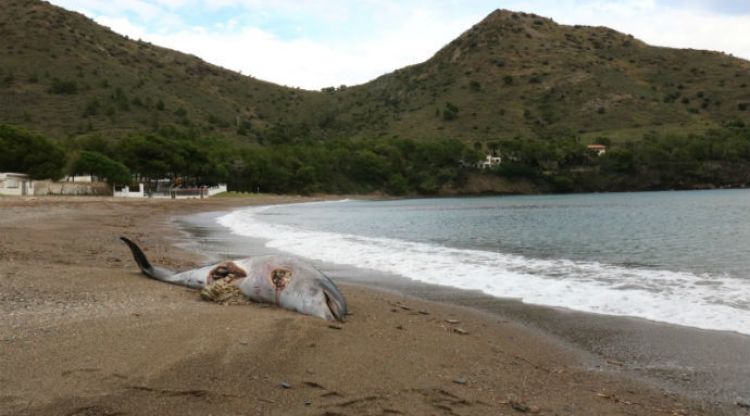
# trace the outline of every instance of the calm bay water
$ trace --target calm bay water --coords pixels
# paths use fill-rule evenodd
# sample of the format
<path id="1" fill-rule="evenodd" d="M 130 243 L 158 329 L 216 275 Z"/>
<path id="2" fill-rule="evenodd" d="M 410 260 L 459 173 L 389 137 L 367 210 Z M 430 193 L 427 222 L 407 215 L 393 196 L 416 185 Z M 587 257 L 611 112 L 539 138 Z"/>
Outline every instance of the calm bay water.
<path id="1" fill-rule="evenodd" d="M 267 246 L 312 259 L 394 273 L 419 281 L 482 291 L 493 296 L 519 298 L 524 302 L 563 307 L 590 312 L 639 317 L 695 327 L 750 333 L 750 190 L 726 190 L 718 191 L 667 192 L 373 201 L 339 201 L 241 209 L 218 219 L 237 234 L 268 239 Z"/>

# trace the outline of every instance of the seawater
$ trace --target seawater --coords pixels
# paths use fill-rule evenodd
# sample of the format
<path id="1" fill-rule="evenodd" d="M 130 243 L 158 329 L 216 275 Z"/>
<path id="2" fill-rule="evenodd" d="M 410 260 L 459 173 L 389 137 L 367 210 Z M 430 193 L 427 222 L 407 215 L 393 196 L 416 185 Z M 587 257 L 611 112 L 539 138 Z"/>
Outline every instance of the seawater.
<path id="1" fill-rule="evenodd" d="M 397 274 L 418 281 L 481 291 L 492 296 L 519 299 L 527 303 L 561 307 L 588 312 L 635 317 L 707 329 L 735 331 L 750 335 L 750 190 L 719 190 L 709 191 L 593 194 L 367 201 L 354 200 L 261 207 L 240 209 L 219 218 L 219 223 L 237 234 L 264 239 L 268 247 L 311 259 Z"/>

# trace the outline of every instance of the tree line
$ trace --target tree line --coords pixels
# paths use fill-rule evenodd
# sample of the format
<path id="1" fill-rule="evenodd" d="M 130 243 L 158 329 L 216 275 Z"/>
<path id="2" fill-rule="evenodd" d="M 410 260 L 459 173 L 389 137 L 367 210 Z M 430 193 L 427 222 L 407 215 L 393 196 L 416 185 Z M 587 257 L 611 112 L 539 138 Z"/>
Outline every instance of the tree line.
<path id="1" fill-rule="evenodd" d="M 591 153 L 578 137 L 569 134 L 541 139 L 518 138 L 470 145 L 454 139 L 416 140 L 393 138 L 312 140 L 299 139 L 262 145 L 203 135 L 189 129 L 163 128 L 156 132 L 127 134 L 120 137 L 107 137 L 95 134 L 79 136 L 60 143 L 14 126 L 0 125 L 0 171 L 28 172 L 34 179 L 59 178 L 65 175 L 89 174 L 105 179 L 111 184 L 131 184 L 166 178 L 187 185 L 209 185 L 226 182 L 231 190 L 250 192 L 295 193 L 338 193 L 437 194 L 447 186 L 459 190 L 471 176 L 494 175 L 511 181 L 524 180 L 533 183 L 540 192 L 567 192 L 689 188 L 723 186 L 745 186 L 750 184 L 750 128 L 740 121 L 701 134 L 679 135 L 647 134 L 640 140 L 614 144 L 604 137 L 596 141 L 609 146 L 602 157 Z M 475 164 L 488 153 L 500 155 L 504 161 L 493 169 L 479 170 Z"/>
<path id="2" fill-rule="evenodd" d="M 596 143 L 607 145 L 607 152 L 600 156 L 590 152 L 574 135 L 556 139 L 534 140 L 520 138 L 490 143 L 490 147 L 505 158 L 503 163 L 494 170 L 495 174 L 508 178 L 524 179 L 534 182 L 543 190 L 555 192 L 583 192 L 705 188 L 750 186 L 750 127 L 741 121 L 733 121 L 699 134 L 665 134 L 654 132 L 647 133 L 639 140 L 615 143 L 605 137 L 597 138 Z"/>
<path id="3" fill-rule="evenodd" d="M 286 193 L 359 193 L 382 192 L 399 195 L 408 194 L 436 194 L 443 185 L 461 183 L 468 165 L 479 159 L 479 153 L 457 140 L 420 141 L 392 139 L 307 141 L 264 145 L 241 143 L 226 138 L 202 136 L 191 131 L 168 128 L 149 133 L 136 133 L 114 138 L 93 134 L 70 139 L 61 145 L 43 136 L 13 126 L 0 126 L 0 154 L 0 171 L 26 172 L 36 179 L 59 178 L 65 175 L 90 174 L 107 180 L 111 184 L 127 184 L 166 178 L 188 185 L 207 185 L 226 183 L 234 191 Z"/>

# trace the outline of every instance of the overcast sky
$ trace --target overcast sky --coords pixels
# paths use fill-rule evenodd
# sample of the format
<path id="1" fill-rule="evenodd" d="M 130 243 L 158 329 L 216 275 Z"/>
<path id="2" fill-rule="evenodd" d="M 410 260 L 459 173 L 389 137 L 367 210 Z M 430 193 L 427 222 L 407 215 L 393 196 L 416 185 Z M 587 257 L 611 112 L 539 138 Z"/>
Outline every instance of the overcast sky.
<path id="1" fill-rule="evenodd" d="M 84 14 L 119 33 L 199 56 L 209 62 L 262 79 L 285 85 L 313 89 L 331 86 L 359 84 L 401 67 L 426 60 L 440 48 L 497 8 L 529 12 L 552 18 L 559 23 L 607 26 L 632 35 L 653 45 L 717 50 L 750 60 L 750 0 L 377 0 L 76 0 L 50 0 L 55 4 Z"/>

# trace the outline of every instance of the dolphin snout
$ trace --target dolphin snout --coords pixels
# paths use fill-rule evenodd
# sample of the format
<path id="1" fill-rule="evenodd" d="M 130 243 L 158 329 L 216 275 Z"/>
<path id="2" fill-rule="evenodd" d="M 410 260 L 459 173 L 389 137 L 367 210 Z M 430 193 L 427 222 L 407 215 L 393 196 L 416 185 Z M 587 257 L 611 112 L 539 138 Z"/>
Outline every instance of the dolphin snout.
<path id="1" fill-rule="evenodd" d="M 327 306 L 333 318 L 339 321 L 343 321 L 348 312 L 346 299 L 336 286 L 327 277 L 320 281 Z"/>

